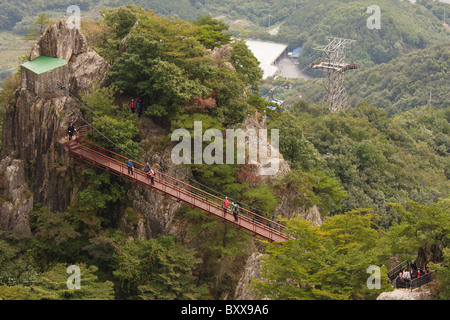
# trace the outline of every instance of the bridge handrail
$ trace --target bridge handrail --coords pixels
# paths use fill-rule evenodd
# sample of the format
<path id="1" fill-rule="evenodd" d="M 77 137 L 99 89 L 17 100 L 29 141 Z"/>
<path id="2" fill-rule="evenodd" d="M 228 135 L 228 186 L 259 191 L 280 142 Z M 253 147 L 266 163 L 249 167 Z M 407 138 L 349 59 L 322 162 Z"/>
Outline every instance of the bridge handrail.
<path id="1" fill-rule="evenodd" d="M 405 268 L 407 268 L 408 264 L 408 262 L 409 261 L 405 260 L 403 261 L 394 267 L 390 269 L 387 273 L 388 277 L 391 279 L 395 278 L 395 276 L 397 276 L 399 271 Z"/>
<path id="2" fill-rule="evenodd" d="M 158 175 L 164 177 L 166 185 L 174 189 L 180 189 L 179 185 L 184 186 L 186 191 L 185 194 L 194 193 L 213 205 L 217 208 L 222 209 L 222 199 L 205 191 L 192 186 L 185 182 L 172 177 L 169 175 L 158 171 Z M 258 225 L 270 232 L 274 232 L 280 234 L 287 228 L 286 226 L 262 216 L 254 213 L 244 208 L 241 208 L 239 213 L 242 219 L 242 214 L 247 217 L 248 221 L 251 221 L 253 224 Z M 77 137 L 77 139 L 95 148 L 95 149 L 84 146 L 80 143 L 79 145 L 96 153 L 101 156 L 114 160 L 124 166 L 127 166 L 123 161 L 127 161 L 128 158 L 117 153 L 95 144 L 80 137 Z M 137 165 L 143 168 L 146 166 L 141 163 L 134 161 L 134 169 L 144 176 L 147 174 L 141 169 L 137 167 Z M 115 159 L 107 154 L 110 154 L 118 159 Z M 175 183 L 166 183 L 171 180 Z M 101 151 L 94 150 L 99 148 Z"/>
<path id="3" fill-rule="evenodd" d="M 420 275 L 420 277 L 416 277 L 413 279 L 402 279 L 398 276 L 394 279 L 392 285 L 393 285 L 397 288 L 408 288 L 412 290 L 419 287 L 432 281 L 436 278 L 436 271 L 430 271 L 430 272 L 423 274 Z"/>

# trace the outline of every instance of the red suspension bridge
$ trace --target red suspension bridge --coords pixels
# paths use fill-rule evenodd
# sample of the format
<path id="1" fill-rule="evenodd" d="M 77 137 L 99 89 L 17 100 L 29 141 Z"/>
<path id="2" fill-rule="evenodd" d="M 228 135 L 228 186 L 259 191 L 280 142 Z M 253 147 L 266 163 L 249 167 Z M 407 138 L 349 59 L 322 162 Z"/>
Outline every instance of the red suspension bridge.
<path id="1" fill-rule="evenodd" d="M 75 140 L 69 140 L 63 147 L 73 155 L 73 156 L 89 164 L 93 165 L 132 182 L 146 188 L 151 188 L 163 195 L 167 195 L 209 216 L 212 216 L 250 233 L 254 236 L 272 242 L 281 242 L 291 239 L 286 233 L 286 226 L 268 218 L 250 211 L 244 208 L 239 208 L 239 214 L 238 221 L 235 221 L 232 211 L 224 210 L 222 206 L 222 199 L 203 190 L 195 187 L 183 181 L 179 180 L 164 173 L 158 172 L 152 184 L 146 173 L 143 169 L 144 165 L 140 163 L 133 162 L 134 166 L 133 173 L 129 173 L 127 164 L 128 158 L 99 146 L 78 136 Z"/>

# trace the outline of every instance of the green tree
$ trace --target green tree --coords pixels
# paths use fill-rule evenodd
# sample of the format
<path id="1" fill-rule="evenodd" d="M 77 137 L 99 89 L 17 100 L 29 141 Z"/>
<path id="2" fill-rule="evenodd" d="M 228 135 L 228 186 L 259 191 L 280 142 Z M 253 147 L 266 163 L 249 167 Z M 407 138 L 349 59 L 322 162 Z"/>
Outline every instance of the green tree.
<path id="1" fill-rule="evenodd" d="M 242 122 L 252 109 L 247 100 L 249 88 L 256 90 L 261 80 L 261 73 L 255 58 L 242 40 L 231 43 L 233 49 L 230 55 L 219 59 L 213 59 L 207 50 L 208 46 L 217 46 L 228 42 L 227 37 L 223 34 L 225 25 L 207 17 L 201 17 L 193 24 L 176 17 L 168 18 L 159 17 L 152 11 L 139 14 L 139 27 L 131 30 L 126 39 L 126 50 L 110 68 L 108 75 L 115 86 L 133 95 L 144 95 L 150 103 L 144 114 L 151 116 L 166 117 L 172 120 L 189 109 L 191 105 L 203 99 L 213 100 L 212 110 L 205 110 L 225 125 L 231 125 Z"/>
<path id="2" fill-rule="evenodd" d="M 91 265 L 89 266 L 83 263 L 76 263 L 75 265 L 80 268 L 80 288 L 69 289 L 68 285 L 67 285 L 69 277 L 74 274 L 67 273 L 68 265 L 60 263 L 57 264 L 48 271 L 38 276 L 36 283 L 31 288 L 31 292 L 37 295 L 38 299 L 53 300 L 112 300 L 114 297 L 113 283 L 110 281 L 101 282 L 96 274 L 98 267 Z"/>
<path id="3" fill-rule="evenodd" d="M 127 157 L 137 157 L 139 151 L 135 142 L 139 132 L 138 125 L 138 121 L 136 117 L 130 114 L 127 108 L 120 109 L 114 102 L 114 95 L 117 89 L 113 86 L 105 87 L 101 88 L 97 82 L 87 94 L 82 94 L 82 99 L 84 104 L 79 107 L 89 113 L 92 111 L 97 115 L 93 117 L 92 124 L 95 129 L 91 133 L 95 143 L 109 150 L 122 154 L 126 153 Z M 85 106 L 90 109 L 86 110 Z"/>
<path id="4" fill-rule="evenodd" d="M 27 253 L 30 244 L 27 238 L 19 235 L 14 235 L 10 239 L 0 240 L 0 285 L 14 286 L 18 285 L 25 286 L 33 282 L 33 275 L 32 258 Z"/>
<path id="5" fill-rule="evenodd" d="M 435 275 L 437 280 L 438 286 L 438 292 L 440 300 L 449 300 L 450 298 L 450 247 L 443 248 L 443 263 L 441 264 L 430 263 L 429 267 L 433 270 L 436 270 Z"/>
<path id="6" fill-rule="evenodd" d="M 255 91 L 259 91 L 259 86 L 262 80 L 262 71 L 259 65 L 259 61 L 255 57 L 246 44 L 244 40 L 240 39 L 241 40 L 234 40 L 232 43 L 233 50 L 232 50 L 230 58 L 231 62 L 235 68 L 240 77 L 246 85 L 250 87 L 251 90 Z"/>
<path id="7" fill-rule="evenodd" d="M 209 290 L 209 295 L 214 299 L 220 299 L 226 294 L 234 291 L 239 281 L 240 275 L 240 270 L 244 268 L 249 256 L 252 252 L 251 236 L 227 224 L 212 217 L 186 207 L 182 207 L 177 213 L 177 222 L 186 226 L 186 241 L 191 244 L 197 246 L 197 255 L 202 259 L 196 269 L 197 281 L 198 285 L 207 285 Z"/>
<path id="8" fill-rule="evenodd" d="M 269 186 L 256 186 L 258 187 L 249 188 L 243 192 L 242 196 L 240 197 L 240 201 L 251 207 L 261 211 L 261 212 L 272 213 L 274 212 L 278 203 L 276 198 L 273 193 L 273 192 Z"/>
<path id="9" fill-rule="evenodd" d="M 66 215 L 70 220 L 71 226 L 86 236 L 93 237 L 102 232 L 103 228 L 115 226 L 114 222 L 117 217 L 122 202 L 126 193 L 126 189 L 121 179 L 99 169 L 89 168 L 82 171 L 83 182 L 87 186 L 79 191 L 76 196 L 76 200 L 68 209 Z"/>
<path id="10" fill-rule="evenodd" d="M 290 208 L 303 207 L 308 209 L 315 205 L 318 207 L 323 216 L 331 212 L 334 213 L 341 207 L 343 199 L 347 198 L 347 194 L 338 181 L 328 176 L 324 173 L 315 169 L 310 173 L 294 170 L 282 178 L 274 184 L 273 189 L 278 198 L 280 198 L 289 193 L 293 195 L 290 199 Z"/>
<path id="11" fill-rule="evenodd" d="M 169 115 L 174 116 L 178 114 L 183 110 L 182 107 L 188 103 L 190 99 L 196 96 L 200 96 L 204 93 L 198 81 L 185 77 L 185 71 L 172 62 L 161 60 L 160 56 L 162 48 L 160 41 L 151 40 L 141 34 L 130 36 L 127 42 L 127 50 L 115 63 L 109 70 L 109 76 L 112 80 L 114 85 L 125 90 L 135 95 L 140 95 L 151 97 L 151 104 L 147 109 L 145 114 L 149 115 L 164 116 Z"/>
<path id="12" fill-rule="evenodd" d="M 211 18 L 210 14 L 205 16 L 199 16 L 195 21 L 194 19 L 193 24 L 200 27 L 200 36 L 199 40 L 206 48 L 211 49 L 215 47 L 219 47 L 223 45 L 231 42 L 231 35 L 224 32 L 228 30 L 228 26 L 224 23 L 215 19 Z"/>
<path id="13" fill-rule="evenodd" d="M 12 286 L 0 285 L 0 300 L 36 300 L 37 298 L 36 294 L 31 293 L 29 289 L 21 286 Z"/>
<path id="14" fill-rule="evenodd" d="M 120 254 L 117 255 L 117 268 L 113 273 L 116 278 L 120 297 L 127 299 L 175 300 L 190 300 L 202 298 L 206 292 L 204 287 L 196 285 L 195 278 L 192 273 L 199 261 L 195 256 L 195 252 L 183 245 L 175 242 L 172 237 L 165 237 L 161 236 L 156 239 L 127 241 L 120 248 Z"/>
<path id="15" fill-rule="evenodd" d="M 139 14 L 143 10 L 133 5 L 129 5 L 125 7 L 113 8 L 109 9 L 103 8 L 100 12 L 102 18 L 104 22 L 108 27 L 112 29 L 113 33 L 113 39 L 117 40 L 121 40 L 127 35 L 138 20 Z"/>
<path id="16" fill-rule="evenodd" d="M 40 13 L 35 19 L 33 23 L 32 28 L 29 29 L 30 32 L 24 36 L 24 39 L 29 40 L 34 40 L 40 37 L 45 31 L 47 27 L 51 22 L 51 16 L 44 13 Z"/>
<path id="17" fill-rule="evenodd" d="M 414 259 L 422 266 L 429 262 L 438 262 L 442 261 L 442 250 L 439 248 L 448 248 L 450 244 L 450 217 L 448 213 L 450 212 L 450 203 L 449 199 L 443 199 L 438 202 L 430 205 L 425 205 L 412 201 L 408 201 L 407 207 L 397 204 L 391 204 L 399 213 L 403 219 L 400 224 L 394 224 L 388 234 L 392 240 L 392 253 L 403 255 L 404 258 Z"/>
<path id="18" fill-rule="evenodd" d="M 280 152 L 289 163 L 291 168 L 306 171 L 310 171 L 315 168 L 320 168 L 324 166 L 323 160 L 319 153 L 315 148 L 313 144 L 304 137 L 301 122 L 295 115 L 289 113 L 289 114 L 281 116 L 276 120 L 269 123 L 269 128 L 279 130 L 280 140 Z"/>
<path id="19" fill-rule="evenodd" d="M 360 210 L 330 217 L 326 217 L 323 225 L 319 227 L 314 227 L 308 222 L 301 219 L 291 219 L 287 223 L 295 239 L 288 241 L 281 246 L 269 244 L 266 251 L 268 255 L 263 261 L 260 273 L 261 279 L 254 279 L 251 285 L 259 298 L 265 298 L 285 300 L 296 299 L 320 300 L 375 299 L 377 295 L 388 288 L 387 277 L 383 277 L 381 289 L 369 290 L 366 285 L 366 281 L 369 276 L 366 272 L 367 268 L 372 265 L 381 265 L 387 261 L 388 253 L 384 247 L 378 247 L 381 238 L 378 232 L 373 229 L 377 216 Z"/>
<path id="20" fill-rule="evenodd" d="M 35 238 L 32 243 L 32 253 L 36 260 L 43 268 L 52 263 L 52 259 L 59 261 L 68 261 L 78 254 L 80 235 L 76 228 L 66 216 L 65 213 L 57 212 L 51 212 L 48 207 L 36 205 L 30 215 L 31 228 Z"/>

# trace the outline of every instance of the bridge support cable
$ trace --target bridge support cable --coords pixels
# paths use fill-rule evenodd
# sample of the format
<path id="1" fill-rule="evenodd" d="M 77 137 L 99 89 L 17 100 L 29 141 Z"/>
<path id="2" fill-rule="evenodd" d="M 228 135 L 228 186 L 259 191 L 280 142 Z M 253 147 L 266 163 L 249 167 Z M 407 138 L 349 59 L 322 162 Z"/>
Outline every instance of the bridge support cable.
<path id="1" fill-rule="evenodd" d="M 77 102 L 86 108 L 93 116 L 97 118 L 121 137 L 128 141 L 132 145 L 136 147 L 137 149 L 142 151 L 145 155 L 154 160 L 154 162 L 158 163 L 160 167 L 169 167 L 161 159 L 157 159 L 147 151 L 133 141 L 127 137 L 123 136 L 122 133 L 110 125 L 105 121 L 85 103 L 79 99 L 74 95 L 62 84 L 58 82 L 59 89 L 65 92 Z M 182 173 L 175 169 L 175 173 L 179 175 L 184 179 L 188 180 L 204 189 L 218 197 L 224 198 L 228 196 L 203 184 L 199 182 L 193 178 Z M 275 221 L 276 217 L 274 215 L 260 210 L 235 199 L 228 197 L 229 201 L 234 201 L 239 204 L 240 208 L 243 209 L 254 212 L 258 212 L 260 216 L 268 218 Z M 134 155 L 129 152 L 110 139 L 108 137 L 92 126 L 87 120 L 80 116 L 80 118 L 94 130 L 109 142 L 116 147 L 128 155 L 131 160 L 132 158 L 135 162 L 139 162 L 134 159 Z M 46 85 L 47 90 L 57 97 L 56 93 L 52 90 Z"/>

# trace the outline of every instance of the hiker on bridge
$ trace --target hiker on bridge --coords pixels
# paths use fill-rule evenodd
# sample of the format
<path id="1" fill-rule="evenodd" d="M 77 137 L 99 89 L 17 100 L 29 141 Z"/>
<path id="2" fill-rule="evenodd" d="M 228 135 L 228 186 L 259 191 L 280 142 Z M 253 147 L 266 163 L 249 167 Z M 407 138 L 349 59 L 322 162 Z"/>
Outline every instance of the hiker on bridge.
<path id="1" fill-rule="evenodd" d="M 150 169 L 150 174 L 151 184 L 154 185 L 154 179 L 156 175 L 156 171 L 154 169 Z"/>
<path id="2" fill-rule="evenodd" d="M 223 201 L 223 215 L 225 216 L 228 210 L 229 206 L 228 198 L 226 196 L 225 199 Z"/>
<path id="3" fill-rule="evenodd" d="M 73 134 L 77 131 L 74 127 L 74 121 L 72 121 L 74 120 L 70 121 L 67 131 L 69 136 L 69 140 L 73 140 L 72 139 Z"/>
<path id="4" fill-rule="evenodd" d="M 150 180 L 150 174 L 151 168 L 148 162 L 147 162 L 144 168 L 144 172 L 146 173 L 148 179 Z"/>
<path id="5" fill-rule="evenodd" d="M 146 171 L 147 177 L 151 182 L 152 185 L 154 185 L 154 178 L 156 175 L 156 173 L 154 169 L 152 169 L 148 162 L 147 162 L 144 168 L 145 173 Z"/>
<path id="6" fill-rule="evenodd" d="M 130 158 L 126 164 L 128 168 L 128 174 L 134 175 L 133 174 L 133 164 Z"/>
<path id="7" fill-rule="evenodd" d="M 232 210 L 235 221 L 238 222 L 238 212 L 239 208 L 237 203 L 233 202 L 232 205 Z"/>

